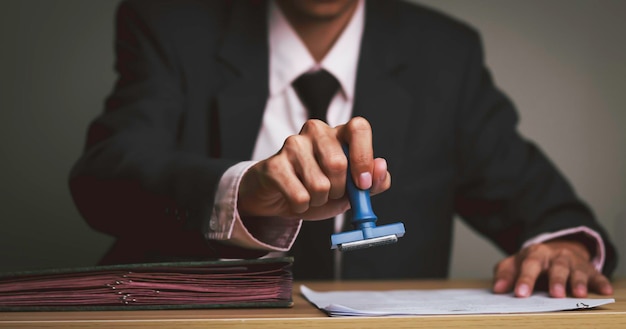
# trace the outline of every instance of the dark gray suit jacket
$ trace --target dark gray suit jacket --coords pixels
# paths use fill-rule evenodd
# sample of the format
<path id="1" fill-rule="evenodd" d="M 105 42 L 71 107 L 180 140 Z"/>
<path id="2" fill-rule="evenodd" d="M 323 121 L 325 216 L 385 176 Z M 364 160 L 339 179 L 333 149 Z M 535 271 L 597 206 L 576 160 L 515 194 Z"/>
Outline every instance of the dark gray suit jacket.
<path id="1" fill-rule="evenodd" d="M 474 30 L 435 11 L 397 1 L 367 0 L 366 24 L 358 68 L 354 114 L 366 117 L 373 126 L 375 155 L 387 159 L 393 180 L 392 189 L 372 199 L 380 224 L 404 221 L 407 233 L 397 244 L 344 254 L 344 276 L 353 278 L 443 277 L 447 276 L 454 215 L 458 215 L 507 253 L 515 253 L 524 241 L 541 233 L 585 225 L 601 233 L 607 243 L 608 261 L 603 272 L 610 273 L 615 266 L 616 256 L 607 236 L 565 180 L 537 147 L 521 138 L 516 130 L 517 116 L 512 104 L 494 85 L 484 65 L 479 36 Z M 121 3 L 117 18 L 116 50 L 119 78 L 102 114 L 90 125 L 85 152 L 72 170 L 70 185 L 77 206 L 91 227 L 118 238 L 102 263 L 138 262 L 181 258 L 256 257 L 263 253 L 231 247 L 202 237 L 209 230 L 208 219 L 218 180 L 229 166 L 250 158 L 268 95 L 268 51 L 265 1 L 161 0 L 132 0 Z"/>

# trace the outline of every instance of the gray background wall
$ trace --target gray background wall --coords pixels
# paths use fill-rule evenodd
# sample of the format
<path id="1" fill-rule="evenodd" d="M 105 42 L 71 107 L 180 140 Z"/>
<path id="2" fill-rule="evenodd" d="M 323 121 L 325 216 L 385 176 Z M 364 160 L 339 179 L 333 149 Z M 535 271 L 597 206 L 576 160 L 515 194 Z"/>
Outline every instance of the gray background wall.
<path id="1" fill-rule="evenodd" d="M 112 40 L 114 12 L 117 0 L 0 0 L 0 222 L 0 272 L 40 268 L 91 265 L 102 255 L 112 240 L 90 229 L 82 220 L 74 207 L 67 188 L 67 172 L 81 151 L 88 122 L 101 111 L 103 98 L 108 94 L 114 81 Z M 520 128 L 524 134 L 538 143 L 569 178 L 581 196 L 589 203 L 626 255 L 626 226 L 626 115 L 623 108 L 626 103 L 626 46 L 624 42 L 626 1 L 540 0 L 424 0 L 420 2 L 442 10 L 474 26 L 482 32 L 488 63 L 499 86 L 504 89 L 518 106 L 522 119 Z M 451 277 L 459 278 L 490 277 L 493 265 L 503 255 L 457 220 Z M 619 273 L 626 276 L 626 267 L 622 265 Z"/>

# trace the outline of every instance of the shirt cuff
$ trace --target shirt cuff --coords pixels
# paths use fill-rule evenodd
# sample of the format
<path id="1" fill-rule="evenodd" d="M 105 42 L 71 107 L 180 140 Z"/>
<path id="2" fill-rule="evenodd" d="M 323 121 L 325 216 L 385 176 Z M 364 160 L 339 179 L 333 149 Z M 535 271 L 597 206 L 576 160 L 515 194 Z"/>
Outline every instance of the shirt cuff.
<path id="1" fill-rule="evenodd" d="M 209 230 L 205 235 L 206 239 L 218 240 L 245 248 L 272 251 L 287 251 L 291 248 L 300 229 L 301 221 L 288 220 L 279 218 L 254 218 L 245 222 L 255 227 L 250 231 L 242 220 L 237 210 L 237 199 L 239 186 L 244 173 L 258 161 L 243 161 L 229 168 L 221 177 L 216 194 L 212 211 L 209 222 Z M 257 223 L 261 225 L 252 225 Z"/>
<path id="2" fill-rule="evenodd" d="M 595 241 L 595 255 L 592 255 L 591 263 L 599 273 L 601 272 L 604 265 L 606 256 L 605 247 L 602 237 L 596 231 L 584 226 L 580 226 L 550 233 L 546 233 L 539 235 L 532 239 L 526 241 L 522 247 L 523 248 L 550 240 L 570 235 L 580 234 L 584 234 Z"/>

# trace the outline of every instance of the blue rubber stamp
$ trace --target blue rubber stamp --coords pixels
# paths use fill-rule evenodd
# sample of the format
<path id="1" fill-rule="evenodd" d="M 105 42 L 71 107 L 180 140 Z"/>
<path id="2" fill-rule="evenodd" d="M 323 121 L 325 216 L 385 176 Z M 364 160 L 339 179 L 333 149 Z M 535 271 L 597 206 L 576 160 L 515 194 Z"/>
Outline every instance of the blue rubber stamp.
<path id="1" fill-rule="evenodd" d="M 353 216 L 351 222 L 355 230 L 335 234 L 331 235 L 331 249 L 337 249 L 341 251 L 347 251 L 389 244 L 396 243 L 398 239 L 404 235 L 405 231 L 404 225 L 400 222 L 381 226 L 376 226 L 377 217 L 374 213 L 371 205 L 370 194 L 369 190 L 364 190 L 357 188 L 353 181 L 348 163 L 348 176 L 346 180 L 346 190 L 352 210 Z M 344 152 L 349 159 L 347 146 L 344 146 Z"/>

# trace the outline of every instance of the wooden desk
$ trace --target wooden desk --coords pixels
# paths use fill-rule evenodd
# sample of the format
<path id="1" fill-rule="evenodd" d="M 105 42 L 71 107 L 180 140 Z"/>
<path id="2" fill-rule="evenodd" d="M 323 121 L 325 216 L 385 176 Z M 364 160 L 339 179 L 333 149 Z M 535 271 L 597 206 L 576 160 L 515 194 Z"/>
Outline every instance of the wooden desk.
<path id="1" fill-rule="evenodd" d="M 206 328 L 253 328 L 257 329 L 304 328 L 392 328 L 396 329 L 405 328 L 520 328 L 626 328 L 626 279 L 614 281 L 616 303 L 590 310 L 529 314 L 489 315 L 466 315 L 387 317 L 329 317 L 314 307 L 301 297 L 297 282 L 294 287 L 294 304 L 293 308 L 273 309 L 230 309 L 206 310 L 138 311 L 76 312 L 22 312 L 0 313 L 0 328 L 85 328 L 183 328 L 187 329 Z M 388 281 L 364 282 L 305 282 L 308 286 L 315 290 L 380 289 L 427 289 L 450 288 L 476 288 L 489 286 L 489 281 Z"/>

